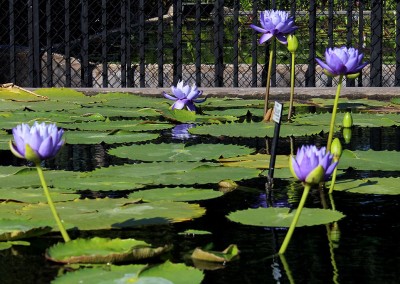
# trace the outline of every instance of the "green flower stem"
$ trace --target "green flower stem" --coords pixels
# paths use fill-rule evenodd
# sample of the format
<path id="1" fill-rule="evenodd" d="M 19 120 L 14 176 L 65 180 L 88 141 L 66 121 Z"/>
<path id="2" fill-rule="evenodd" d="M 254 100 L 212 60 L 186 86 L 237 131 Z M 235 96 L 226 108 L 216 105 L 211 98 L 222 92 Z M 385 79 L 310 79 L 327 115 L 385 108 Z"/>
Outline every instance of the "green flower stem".
<path id="1" fill-rule="evenodd" d="M 299 204 L 297 209 L 296 210 L 295 215 L 287 233 L 284 240 L 278 253 L 280 254 L 284 254 L 290 241 L 298 221 L 306 200 L 311 187 L 311 185 L 307 183 L 304 183 L 304 190 Z"/>
<path id="2" fill-rule="evenodd" d="M 335 123 L 335 121 L 337 110 L 338 105 L 339 97 L 341 90 L 343 78 L 343 74 L 339 76 L 339 81 L 336 92 L 332 113 L 330 125 L 330 129 L 327 144 L 327 148 L 328 150 L 331 149 L 331 144 L 333 139 L 333 135 Z"/>
<path id="3" fill-rule="evenodd" d="M 269 59 L 269 60 L 267 76 L 266 87 L 265 101 L 264 110 L 264 118 L 266 114 L 267 114 L 269 101 L 270 86 L 272 67 L 272 65 L 274 53 L 274 42 L 273 40 L 270 48 Z"/>
<path id="4" fill-rule="evenodd" d="M 295 52 L 292 52 L 291 60 L 291 79 L 290 77 L 291 82 L 290 97 L 290 101 L 288 113 L 288 118 L 290 121 L 292 114 L 293 106 L 294 94 L 295 76 Z"/>
<path id="5" fill-rule="evenodd" d="M 279 254 L 280 259 L 282 263 L 288 279 L 290 284 L 294 284 L 295 282 L 293 277 L 289 266 L 284 255 L 283 254 Z"/>
<path id="6" fill-rule="evenodd" d="M 337 172 L 337 166 L 336 166 L 332 175 L 330 187 L 329 192 L 329 194 L 332 194 L 336 180 Z"/>
<path id="7" fill-rule="evenodd" d="M 59 217 L 53 202 L 50 195 L 46 182 L 44 178 L 43 171 L 39 163 L 36 163 L 36 166 L 39 177 L 44 190 L 45 195 L 47 199 L 48 205 L 49 205 L 52 212 L 53 216 L 55 219 L 63 238 L 65 242 L 69 242 L 71 240 L 62 223 Z"/>

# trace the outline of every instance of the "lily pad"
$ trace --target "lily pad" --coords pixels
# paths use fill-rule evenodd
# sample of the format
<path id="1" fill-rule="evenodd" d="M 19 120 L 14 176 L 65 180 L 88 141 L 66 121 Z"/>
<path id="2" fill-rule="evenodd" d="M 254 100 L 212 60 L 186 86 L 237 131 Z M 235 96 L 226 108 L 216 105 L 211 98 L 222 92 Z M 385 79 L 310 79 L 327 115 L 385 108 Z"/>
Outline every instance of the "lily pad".
<path id="1" fill-rule="evenodd" d="M 46 198 L 44 192 L 42 188 L 10 188 L 0 187 L 0 200 L 10 201 L 10 200 L 28 203 L 46 202 Z M 66 192 L 55 188 L 51 188 L 51 197 L 54 202 L 65 201 L 70 201 L 80 197 L 80 194 L 75 194 L 70 192 Z"/>
<path id="2" fill-rule="evenodd" d="M 15 245 L 28 246 L 30 245 L 30 243 L 26 241 L 7 241 L 5 242 L 0 242 L 0 251 L 3 250 L 9 249 L 10 248 Z"/>
<path id="3" fill-rule="evenodd" d="M 89 239 L 78 239 L 65 243 L 58 243 L 47 250 L 46 254 L 46 258 L 53 261 L 63 263 L 116 263 L 140 260 L 157 256 L 169 250 L 171 246 L 167 246 L 154 248 L 149 244 L 141 240 L 129 239 L 114 239 L 96 237 Z"/>
<path id="4" fill-rule="evenodd" d="M 152 284 L 200 284 L 204 278 L 204 274 L 199 270 L 180 263 L 175 264 L 168 261 L 162 264 L 152 266 L 140 265 L 121 265 L 123 266 L 108 265 L 104 267 L 86 268 L 73 272 L 69 272 L 64 275 L 58 277 L 51 283 L 58 284 L 82 283 L 93 284 L 118 283 Z"/>
<path id="5" fill-rule="evenodd" d="M 369 194 L 375 194 L 396 195 L 400 195 L 400 187 L 399 189 L 400 178 L 387 177 L 389 178 L 379 178 L 357 179 L 353 179 L 337 180 L 335 183 L 334 190 L 348 192 L 352 193 Z"/>
<path id="6" fill-rule="evenodd" d="M 67 131 L 64 136 L 67 144 L 98 144 L 103 142 L 107 144 L 120 143 L 135 142 L 139 142 L 156 139 L 160 135 L 151 133 L 143 133 L 123 131 L 112 131 L 108 132 L 90 131 Z"/>
<path id="7" fill-rule="evenodd" d="M 124 158 L 127 158 L 135 160 L 150 161 L 192 161 L 211 160 L 215 160 L 221 157 L 225 157 L 225 158 L 248 154 L 252 153 L 254 150 L 247 147 L 235 145 L 213 144 L 198 144 L 189 146 L 179 143 L 162 143 L 160 144 L 151 144 L 135 145 L 118 147 L 110 150 L 109 154 Z"/>
<path id="8" fill-rule="evenodd" d="M 254 155 L 246 155 L 237 157 L 229 158 L 225 158 L 219 159 L 219 162 L 223 163 L 224 166 L 231 167 L 240 167 L 249 168 L 264 169 L 268 169 L 270 164 L 270 155 L 262 154 L 256 154 Z M 275 169 L 289 167 L 289 157 L 285 155 L 277 155 L 275 163 Z"/>
<path id="9" fill-rule="evenodd" d="M 63 125 L 63 129 L 64 128 L 75 130 L 98 131 L 111 131 L 116 130 L 133 131 L 137 132 L 146 131 L 163 130 L 168 129 L 173 127 L 173 125 L 166 123 L 157 122 L 142 120 L 118 120 L 112 121 L 108 120 L 106 121 L 97 121 L 81 123 L 67 124 Z"/>
<path id="10" fill-rule="evenodd" d="M 25 219 L 0 219 L 0 241 L 7 241 L 16 240 L 33 237 L 45 234 L 51 231 L 51 227 L 44 224 L 43 222 Z"/>
<path id="11" fill-rule="evenodd" d="M 290 208 L 273 208 L 275 207 L 264 208 L 260 207 L 255 209 L 249 209 L 232 212 L 227 217 L 232 221 L 247 225 L 269 227 L 289 227 L 295 214 L 295 210 L 289 213 Z M 297 227 L 308 226 L 312 226 L 331 223 L 341 219 L 346 216 L 338 211 L 332 210 L 313 208 L 303 208 L 301 215 L 297 224 Z"/>
<path id="12" fill-rule="evenodd" d="M 166 200 L 175 201 L 194 201 L 203 200 L 220 197 L 224 193 L 210 189 L 183 188 L 181 187 L 177 187 L 173 188 L 155 188 L 147 190 L 143 190 L 132 193 L 127 198 L 139 198 L 148 201 Z"/>
<path id="13" fill-rule="evenodd" d="M 236 245 L 232 244 L 231 243 L 226 249 L 221 252 L 204 250 L 200 248 L 196 248 L 193 252 L 191 256 L 191 258 L 198 260 L 213 262 L 219 262 L 223 263 L 231 261 L 237 258 L 238 257 L 240 252 Z"/>
<path id="14" fill-rule="evenodd" d="M 370 170 L 391 171 L 395 171 L 399 170 L 400 152 L 396 151 L 375 151 L 371 150 L 363 151 L 356 151 L 344 150 L 338 165 L 338 168 L 342 169 L 346 169 L 350 167 L 354 168 L 358 170 Z"/>

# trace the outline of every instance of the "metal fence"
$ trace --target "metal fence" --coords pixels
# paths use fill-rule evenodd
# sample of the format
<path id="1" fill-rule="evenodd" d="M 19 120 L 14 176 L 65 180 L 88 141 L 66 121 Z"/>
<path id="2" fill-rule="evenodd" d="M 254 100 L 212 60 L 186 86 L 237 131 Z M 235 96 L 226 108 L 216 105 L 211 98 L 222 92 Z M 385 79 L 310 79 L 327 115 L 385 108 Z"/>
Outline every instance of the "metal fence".
<path id="1" fill-rule="evenodd" d="M 275 53 L 271 86 L 290 86 L 290 54 L 283 44 L 258 44 L 259 34 L 248 27 L 251 23 L 259 25 L 259 12 L 268 9 L 288 10 L 295 18 L 299 28 L 296 34 L 300 41 L 300 46 L 296 56 L 296 86 L 334 86 L 338 82 L 333 78 L 328 78 L 316 64 L 315 57 L 321 57 L 328 46 L 351 46 L 361 49 L 370 65 L 363 70 L 362 76 L 354 80 L 347 80 L 346 86 L 400 86 L 400 4 L 391 4 L 387 1 L 372 0 L 368 1 L 338 0 L 315 1 L 291 0 L 272 1 L 242 0 L 190 1 L 172 0 L 0 0 L 0 83 L 10 83 L 30 87 L 168 87 L 180 80 L 206 87 L 256 87 L 265 86 L 269 49 L 274 47 Z"/>

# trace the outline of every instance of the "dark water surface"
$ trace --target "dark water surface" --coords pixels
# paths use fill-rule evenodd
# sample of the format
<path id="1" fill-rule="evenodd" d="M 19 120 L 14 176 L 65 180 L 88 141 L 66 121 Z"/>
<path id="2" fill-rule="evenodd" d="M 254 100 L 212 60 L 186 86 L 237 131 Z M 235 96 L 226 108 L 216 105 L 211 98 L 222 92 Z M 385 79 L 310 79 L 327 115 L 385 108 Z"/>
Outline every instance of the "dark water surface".
<path id="1" fill-rule="evenodd" d="M 208 210 L 204 216 L 193 221 L 161 226 L 154 226 L 116 231 L 76 232 L 71 235 L 72 238 L 81 237 L 99 236 L 143 239 L 156 246 L 172 243 L 175 247 L 168 257 L 175 262 L 183 262 L 193 265 L 187 255 L 196 247 L 214 243 L 214 250 L 223 250 L 230 244 L 237 244 L 241 252 L 240 259 L 224 265 L 215 265 L 206 269 L 203 284 L 248 283 L 399 283 L 400 271 L 400 254 L 399 245 L 400 227 L 399 222 L 400 196 L 351 194 L 343 192 L 334 192 L 333 197 L 337 209 L 347 216 L 337 223 L 337 238 L 333 244 L 329 242 L 327 230 L 332 228 L 324 225 L 318 226 L 297 228 L 285 256 L 287 262 L 285 270 L 281 258 L 272 256 L 278 251 L 286 233 L 286 229 L 258 227 L 243 225 L 229 221 L 225 216 L 230 212 L 251 207 L 272 206 L 265 201 L 265 178 L 260 178 L 242 182 L 243 188 L 230 192 L 219 198 L 200 202 Z M 46 260 L 44 254 L 46 248 L 61 240 L 58 233 L 32 240 L 30 247 L 16 246 L 7 250 L 0 251 L 0 283 L 48 283 L 66 268 Z M 106 152 L 110 146 L 104 145 L 66 145 L 55 160 L 47 162 L 46 167 L 59 169 L 87 171 L 99 167 L 133 162 L 108 156 Z M 343 147 L 353 150 L 393 150 L 400 151 L 400 131 L 399 127 L 373 128 L 354 127 L 352 141 Z M 297 183 L 292 185 L 276 179 L 273 197 L 273 206 L 297 206 L 296 197 L 288 201 L 287 192 L 291 186 L 300 187 Z M 212 143 L 230 143 L 245 144 L 261 152 L 266 150 L 266 143 L 264 139 L 221 141 L 215 138 L 209 138 Z M 182 143 L 190 141 L 197 142 L 197 138 L 185 135 L 185 131 L 176 133 L 165 130 L 162 141 Z M 295 148 L 303 144 L 312 144 L 323 145 L 327 139 L 325 135 L 295 138 Z M 1 151 L 1 165 L 20 165 L 25 163 L 13 157 L 9 151 Z M 306 207 L 321 207 L 319 190 L 313 190 L 306 203 Z M 177 234 L 187 229 L 209 230 L 213 235 L 187 236 Z M 360 171 L 350 170 L 346 173 L 349 177 L 363 176 L 382 176 L 381 172 Z M 278 154 L 288 154 L 290 141 L 281 139 Z M 127 193 L 103 193 L 104 196 L 119 197 Z M 400 177 L 400 167 L 398 172 L 390 172 L 385 175 Z M 82 195 L 90 197 L 90 192 Z"/>

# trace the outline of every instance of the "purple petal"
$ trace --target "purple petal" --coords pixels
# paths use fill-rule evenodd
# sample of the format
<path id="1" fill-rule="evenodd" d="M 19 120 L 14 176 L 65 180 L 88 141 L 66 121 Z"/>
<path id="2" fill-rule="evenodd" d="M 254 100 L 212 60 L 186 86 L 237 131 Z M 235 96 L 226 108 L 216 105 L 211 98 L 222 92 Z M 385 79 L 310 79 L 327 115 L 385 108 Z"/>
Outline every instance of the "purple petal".
<path id="1" fill-rule="evenodd" d="M 185 102 L 182 100 L 178 100 L 172 105 L 172 109 L 183 109 L 185 106 Z"/>
<path id="2" fill-rule="evenodd" d="M 177 98 L 170 95 L 164 92 L 163 93 L 164 97 L 171 100 L 176 101 L 177 99 Z"/>
<path id="3" fill-rule="evenodd" d="M 273 36 L 271 33 L 268 33 L 264 34 L 260 37 L 259 44 L 261 44 L 271 39 Z"/>
<path id="4" fill-rule="evenodd" d="M 262 33 L 266 33 L 268 31 L 260 27 L 256 26 L 252 24 L 253 25 L 250 25 L 251 28 L 258 32 Z"/>

